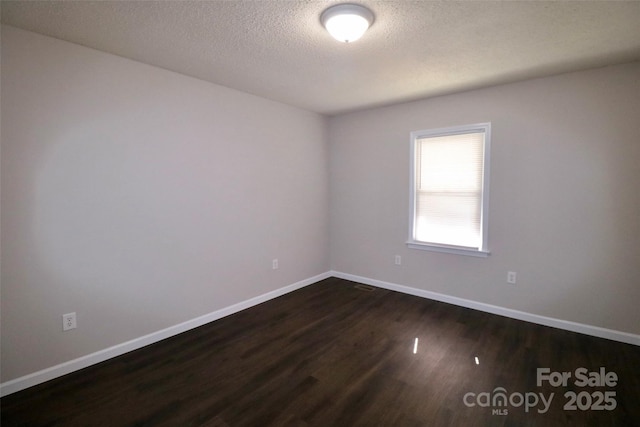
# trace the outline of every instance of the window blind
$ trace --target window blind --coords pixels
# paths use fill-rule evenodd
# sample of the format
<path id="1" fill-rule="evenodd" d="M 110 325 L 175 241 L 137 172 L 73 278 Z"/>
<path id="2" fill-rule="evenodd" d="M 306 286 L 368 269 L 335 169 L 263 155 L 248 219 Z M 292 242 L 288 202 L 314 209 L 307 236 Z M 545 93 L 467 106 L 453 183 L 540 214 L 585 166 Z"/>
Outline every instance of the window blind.
<path id="1" fill-rule="evenodd" d="M 480 249 L 482 245 L 482 201 L 485 133 L 481 130 L 472 132 L 437 136 L 420 137 L 416 141 L 415 211 L 414 240 L 421 242 Z"/>

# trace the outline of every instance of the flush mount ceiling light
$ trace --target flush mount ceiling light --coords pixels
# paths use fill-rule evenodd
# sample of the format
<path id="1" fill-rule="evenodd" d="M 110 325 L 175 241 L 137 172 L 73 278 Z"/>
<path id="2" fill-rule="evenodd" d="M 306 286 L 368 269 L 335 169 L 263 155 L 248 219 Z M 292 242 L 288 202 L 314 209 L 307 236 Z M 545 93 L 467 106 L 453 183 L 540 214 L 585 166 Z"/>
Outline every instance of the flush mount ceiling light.
<path id="1" fill-rule="evenodd" d="M 340 4 L 328 8 L 322 14 L 320 18 L 323 25 L 327 30 L 336 40 L 347 43 L 358 40 L 372 24 L 374 19 L 373 13 L 368 9 L 362 6 L 354 4 Z"/>

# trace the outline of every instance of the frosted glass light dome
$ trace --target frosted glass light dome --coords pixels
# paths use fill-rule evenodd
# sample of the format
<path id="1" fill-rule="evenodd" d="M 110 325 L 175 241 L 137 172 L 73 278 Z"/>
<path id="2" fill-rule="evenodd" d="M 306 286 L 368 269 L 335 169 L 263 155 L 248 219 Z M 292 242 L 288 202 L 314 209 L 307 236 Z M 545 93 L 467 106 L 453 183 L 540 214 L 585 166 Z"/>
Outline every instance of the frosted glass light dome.
<path id="1" fill-rule="evenodd" d="M 324 11 L 321 16 L 321 22 L 327 30 L 336 40 L 347 43 L 358 40 L 363 35 L 373 22 L 374 17 L 372 12 L 368 9 L 362 6 L 353 4 L 340 4 L 329 8 Z"/>

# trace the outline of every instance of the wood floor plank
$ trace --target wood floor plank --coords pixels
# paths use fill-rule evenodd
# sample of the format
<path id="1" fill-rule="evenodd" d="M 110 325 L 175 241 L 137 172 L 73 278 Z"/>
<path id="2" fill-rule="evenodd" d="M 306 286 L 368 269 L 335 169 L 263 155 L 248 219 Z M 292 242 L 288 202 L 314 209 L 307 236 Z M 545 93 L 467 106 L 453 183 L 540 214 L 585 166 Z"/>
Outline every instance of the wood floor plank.
<path id="1" fill-rule="evenodd" d="M 357 289 L 354 282 L 331 278 L 136 351 L 0 399 L 2 426 L 99 426 L 316 427 L 387 426 L 402 427 L 433 426 L 640 426 L 640 347 L 555 329 L 377 288 L 372 291 Z M 573 379 L 565 386 L 537 385 L 537 368 L 574 373 L 580 366 L 596 372 L 602 367 L 619 375 L 616 387 L 577 387 Z M 534 393 L 554 396 L 547 412 L 540 413 L 541 404 L 527 409 L 522 405 L 480 406 L 479 394 L 492 393 L 501 386 L 507 395 Z M 615 392 L 615 410 L 569 410 L 565 408 L 565 392 L 582 393 L 583 404 L 597 392 Z M 464 403 L 466 394 L 474 393 L 471 407 Z"/>

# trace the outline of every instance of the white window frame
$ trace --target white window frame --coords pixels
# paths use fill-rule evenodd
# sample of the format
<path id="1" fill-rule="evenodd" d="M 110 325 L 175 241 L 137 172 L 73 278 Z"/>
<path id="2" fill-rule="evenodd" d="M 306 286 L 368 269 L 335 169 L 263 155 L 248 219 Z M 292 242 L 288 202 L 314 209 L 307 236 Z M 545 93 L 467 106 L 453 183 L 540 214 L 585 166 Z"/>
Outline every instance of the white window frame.
<path id="1" fill-rule="evenodd" d="M 410 204 L 409 227 L 409 238 L 406 245 L 412 249 L 424 250 L 471 256 L 486 257 L 490 255 L 488 247 L 488 228 L 490 153 L 491 139 L 491 123 L 484 123 L 418 131 L 411 132 L 410 149 L 411 154 L 410 171 Z M 472 133 L 483 132 L 485 136 L 484 142 L 483 163 L 480 232 L 481 230 L 481 245 L 477 248 L 426 242 L 415 240 L 416 206 L 416 142 L 420 139 L 427 137 L 447 136 Z"/>

